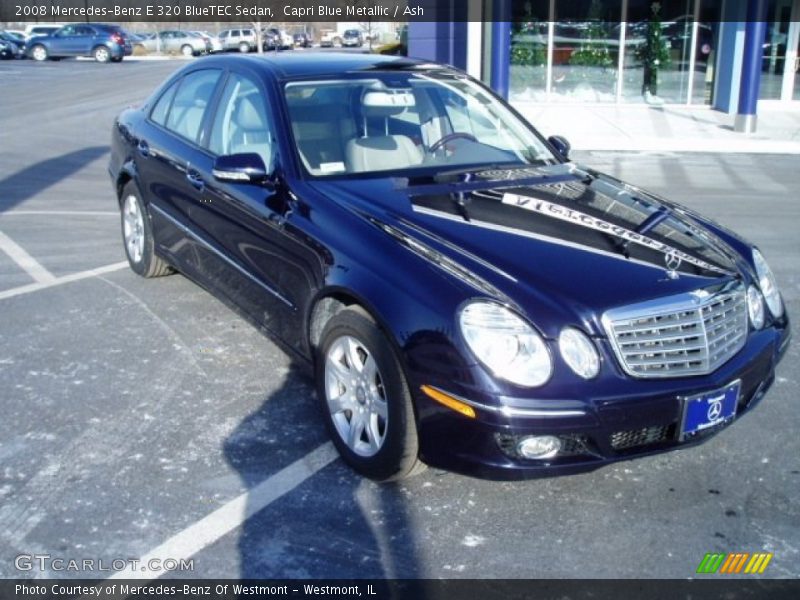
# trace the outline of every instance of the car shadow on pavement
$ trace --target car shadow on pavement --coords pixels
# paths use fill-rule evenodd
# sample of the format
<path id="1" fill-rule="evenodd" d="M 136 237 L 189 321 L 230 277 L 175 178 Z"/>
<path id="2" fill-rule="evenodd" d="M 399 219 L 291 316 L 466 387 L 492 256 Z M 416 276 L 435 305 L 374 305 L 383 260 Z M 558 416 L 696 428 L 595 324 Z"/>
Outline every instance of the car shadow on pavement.
<path id="1" fill-rule="evenodd" d="M 268 505 L 244 522 L 238 543 L 241 579 L 410 579 L 423 577 L 416 555 L 416 533 L 407 511 L 407 499 L 412 494 L 399 483 L 379 484 L 360 477 L 340 460 L 336 459 L 280 498 Z M 246 487 L 251 490 L 275 473 L 328 441 L 313 384 L 305 370 L 292 365 L 279 389 L 272 393 L 255 412 L 246 417 L 224 442 L 224 453 L 229 463 L 238 473 Z M 374 590 L 385 595 L 392 583 L 378 582 Z M 411 583 L 402 583 L 404 593 L 408 592 Z"/>
<path id="2" fill-rule="evenodd" d="M 4 212 L 12 209 L 23 202 L 76 173 L 88 164 L 96 160 L 109 152 L 109 146 L 90 146 L 36 163 L 25 168 L 0 180 L 0 212 Z"/>

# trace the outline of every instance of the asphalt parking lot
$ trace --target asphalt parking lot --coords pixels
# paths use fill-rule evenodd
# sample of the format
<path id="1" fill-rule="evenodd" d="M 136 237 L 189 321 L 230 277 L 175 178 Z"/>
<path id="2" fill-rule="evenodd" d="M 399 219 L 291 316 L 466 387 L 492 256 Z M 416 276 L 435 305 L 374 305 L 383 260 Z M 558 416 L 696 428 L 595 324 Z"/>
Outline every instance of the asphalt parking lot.
<path id="1" fill-rule="evenodd" d="M 123 107 L 139 102 L 182 61 L 120 63 L 7 61 L 0 64 L 0 514 L 0 577 L 92 577 L 92 573 L 47 569 L 18 570 L 16 556 L 43 553 L 62 559 L 193 558 L 193 570 L 170 575 L 198 577 L 432 578 L 691 577 L 706 552 L 774 552 L 766 577 L 800 577 L 800 440 L 798 432 L 800 346 L 796 340 L 779 369 L 776 384 L 757 410 L 702 446 L 564 478 L 507 483 L 483 481 L 432 470 L 401 484 L 379 485 L 360 479 L 334 457 L 316 410 L 312 385 L 274 344 L 201 289 L 179 275 L 152 280 L 139 279 L 125 266 L 116 207 L 106 169 L 112 119 Z M 583 152 L 573 157 L 707 213 L 760 245 L 777 275 L 791 316 L 800 316 L 800 201 L 797 194 L 797 157 L 775 155 L 635 154 Z"/>

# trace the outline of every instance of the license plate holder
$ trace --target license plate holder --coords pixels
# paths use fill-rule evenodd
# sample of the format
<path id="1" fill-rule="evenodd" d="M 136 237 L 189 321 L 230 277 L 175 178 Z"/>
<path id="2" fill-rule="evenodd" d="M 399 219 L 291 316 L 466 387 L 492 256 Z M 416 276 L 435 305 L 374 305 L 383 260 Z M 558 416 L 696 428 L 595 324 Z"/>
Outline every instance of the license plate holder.
<path id="1" fill-rule="evenodd" d="M 683 408 L 682 420 L 679 441 L 690 439 L 711 428 L 720 428 L 735 419 L 741 388 L 741 380 L 736 380 L 727 386 L 699 394 L 682 398 Z"/>

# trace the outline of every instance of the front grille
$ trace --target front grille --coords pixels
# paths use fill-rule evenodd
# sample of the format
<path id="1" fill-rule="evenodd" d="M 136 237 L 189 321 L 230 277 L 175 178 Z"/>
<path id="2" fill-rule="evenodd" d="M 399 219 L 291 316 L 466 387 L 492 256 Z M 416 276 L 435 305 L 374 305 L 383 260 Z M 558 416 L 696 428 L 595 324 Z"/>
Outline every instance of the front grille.
<path id="1" fill-rule="evenodd" d="M 605 313 L 603 320 L 615 353 L 623 369 L 632 376 L 642 378 L 678 377 L 708 374 L 726 362 L 744 346 L 748 329 L 748 322 L 745 291 L 741 284 L 733 284 L 715 293 L 710 293 L 704 290 L 611 310 Z"/>
<path id="2" fill-rule="evenodd" d="M 640 429 L 616 432 L 611 435 L 610 441 L 611 445 L 614 450 L 620 450 L 662 442 L 670 438 L 671 425 L 665 426 L 653 426 Z"/>

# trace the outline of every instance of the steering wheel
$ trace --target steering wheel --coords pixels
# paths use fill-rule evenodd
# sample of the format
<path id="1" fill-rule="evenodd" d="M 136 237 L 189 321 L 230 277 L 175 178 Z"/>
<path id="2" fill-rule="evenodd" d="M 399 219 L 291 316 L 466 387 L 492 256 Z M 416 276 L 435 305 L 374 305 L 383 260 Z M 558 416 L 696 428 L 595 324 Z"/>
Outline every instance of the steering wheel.
<path id="1" fill-rule="evenodd" d="M 434 153 L 439 149 L 445 144 L 453 140 L 461 138 L 476 142 L 478 141 L 476 137 L 468 133 L 460 132 L 453 132 L 444 136 L 434 143 L 429 147 L 429 152 Z"/>

